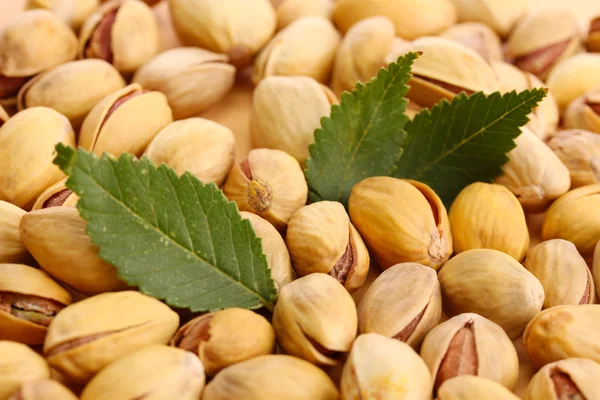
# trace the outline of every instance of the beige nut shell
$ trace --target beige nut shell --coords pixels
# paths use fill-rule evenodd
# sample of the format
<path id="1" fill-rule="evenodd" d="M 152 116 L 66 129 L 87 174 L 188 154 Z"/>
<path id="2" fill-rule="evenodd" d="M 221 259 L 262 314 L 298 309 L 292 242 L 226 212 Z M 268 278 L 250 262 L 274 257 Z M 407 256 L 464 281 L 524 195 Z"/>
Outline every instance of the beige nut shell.
<path id="1" fill-rule="evenodd" d="M 564 119 L 564 126 L 568 129 L 584 129 L 599 134 L 600 132 L 600 115 L 591 108 L 589 104 L 600 104 L 600 88 L 597 88 L 576 99 L 571 102 L 565 112 Z"/>
<path id="2" fill-rule="evenodd" d="M 571 181 L 571 187 L 573 188 L 600 183 L 600 135 L 595 133 L 583 130 L 566 130 L 558 132 L 547 141 L 548 146 L 554 151 L 570 171 Z"/>
<path id="3" fill-rule="evenodd" d="M 56 380 L 46 379 L 40 379 L 42 380 L 29 381 L 23 384 L 18 393 L 14 396 L 19 396 L 15 400 L 77 400 L 79 399 L 68 389 Z M 13 398 L 12 397 L 8 400 L 13 400 Z"/>
<path id="4" fill-rule="evenodd" d="M 48 379 L 50 376 L 50 370 L 44 359 L 30 348 L 23 344 L 10 341 L 0 340 L 0 353 L 2 356 L 0 359 L 0 370 L 3 372 L 0 375 L 0 399 L 7 399 L 12 395 L 18 392 L 21 385 L 27 382 L 35 381 L 41 379 Z"/>
<path id="5" fill-rule="evenodd" d="M 479 400 L 484 398 L 487 400 L 520 400 L 518 397 L 505 387 L 495 381 L 477 376 L 467 375 L 460 375 L 444 382 L 438 392 L 437 400 Z"/>
<path id="6" fill-rule="evenodd" d="M 600 297 L 600 241 L 596 244 L 595 250 L 593 255 L 592 268 L 592 273 L 596 289 L 596 293 L 597 297 Z"/>
<path id="7" fill-rule="evenodd" d="M 488 26 L 482 23 L 474 22 L 466 22 L 452 26 L 440 34 L 440 36 L 457 42 L 473 49 L 489 63 L 503 60 L 504 56 L 500 39 L 496 33 Z"/>
<path id="8" fill-rule="evenodd" d="M 54 195 L 60 196 L 63 191 L 67 191 L 71 193 L 64 200 L 61 206 L 70 207 L 75 207 L 79 199 L 78 195 L 70 191 L 66 186 L 66 181 L 69 179 L 66 177 L 46 189 L 37 199 L 32 208 L 32 212 L 33 211 L 45 208 L 52 206 L 56 206 L 57 203 L 52 204 L 54 199 L 52 199 Z"/>
<path id="9" fill-rule="evenodd" d="M 557 372 L 567 375 L 576 386 L 582 396 L 586 399 L 598 400 L 598 389 L 597 385 L 600 378 L 600 364 L 589 359 L 581 358 L 569 358 L 552 363 L 545 366 L 536 373 L 530 382 L 527 388 L 524 399 L 529 400 L 557 399 L 556 387 L 551 376 Z"/>
<path id="10" fill-rule="evenodd" d="M 100 4 L 100 0 L 26 0 L 26 9 L 38 9 L 36 8 L 46 9 L 54 13 L 57 17 L 68 25 L 77 33 L 89 15 L 91 15 Z"/>
<path id="11" fill-rule="evenodd" d="M 492 28 L 502 37 L 507 36 L 515 25 L 525 14 L 527 10 L 527 1 L 521 0 L 451 0 L 456 7 L 459 22 L 467 22 L 471 21 L 484 23 Z"/>
<path id="12" fill-rule="evenodd" d="M 294 21 L 306 16 L 318 16 L 329 19 L 333 10 L 334 4 L 334 0 L 273 0 L 277 17 L 277 30 L 280 30 L 284 28 Z"/>
<path id="13" fill-rule="evenodd" d="M 22 242 L 19 230 L 19 226 L 21 219 L 26 213 L 24 210 L 10 203 L 4 201 L 0 201 L 0 242 L 2 245 L 0 248 L 0 263 L 27 263 L 31 262 L 31 258 Z"/>
<path id="14" fill-rule="evenodd" d="M 547 85 L 550 91 L 555 97 L 561 113 L 565 111 L 568 105 L 574 100 L 600 85 L 600 74 L 596 74 L 600 66 L 600 54 L 590 53 L 581 53 L 562 61 L 552 69 L 547 79 Z"/>

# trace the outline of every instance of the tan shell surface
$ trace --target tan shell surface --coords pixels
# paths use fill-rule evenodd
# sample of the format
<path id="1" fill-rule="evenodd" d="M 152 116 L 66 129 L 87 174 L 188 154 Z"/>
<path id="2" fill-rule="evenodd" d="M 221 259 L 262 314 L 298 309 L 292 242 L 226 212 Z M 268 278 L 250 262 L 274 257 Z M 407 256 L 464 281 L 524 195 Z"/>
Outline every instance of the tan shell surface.
<path id="1" fill-rule="evenodd" d="M 573 188 L 600 183 L 600 135 L 595 133 L 583 130 L 566 130 L 558 132 L 547 141 L 548 146 L 554 151 L 570 171 L 571 181 L 571 187 Z"/>
<path id="2" fill-rule="evenodd" d="M 600 297 L 600 241 L 599 241 L 595 248 L 594 255 L 593 253 L 592 268 L 592 274 L 594 281 L 596 289 L 596 293 L 597 297 Z"/>
<path id="3" fill-rule="evenodd" d="M 557 372 L 563 373 L 568 376 L 575 385 L 585 399 L 596 400 L 600 398 L 598 394 L 598 383 L 600 380 L 600 364 L 589 359 L 581 358 L 570 358 L 548 364 L 538 371 L 529 384 L 524 399 L 526 400 L 549 399 L 557 399 L 556 386 L 551 376 Z"/>
<path id="4" fill-rule="evenodd" d="M 564 112 L 569 104 L 574 100 L 600 85 L 600 76 L 596 73 L 600 66 L 600 54 L 588 53 L 581 53 L 562 61 L 552 69 L 546 81 L 550 91 L 555 97 L 560 110 Z"/>
<path id="5" fill-rule="evenodd" d="M 439 388 L 437 400 L 479 400 L 484 398 L 487 400 L 519 400 L 519 398 L 509 390 L 503 386 L 492 380 L 476 376 L 466 375 L 462 375 L 448 380 Z"/>
<path id="6" fill-rule="evenodd" d="M 41 379 L 48 379 L 50 376 L 50 369 L 43 358 L 26 345 L 14 342 L 0 340 L 0 353 L 2 356 L 0 359 L 0 399 L 7 399 L 18 391 L 21 385 L 27 382 L 34 381 Z"/>
<path id="7" fill-rule="evenodd" d="M 527 10 L 527 1 L 519 0 L 451 0 L 456 7 L 459 22 L 467 22 L 471 21 L 484 23 L 492 28 L 502 37 L 507 36 L 515 25 L 525 14 Z"/>
<path id="8" fill-rule="evenodd" d="M 56 380 L 46 379 L 41 379 L 43 380 L 29 381 L 22 385 L 19 391 L 15 396 L 20 396 L 22 397 L 11 398 L 8 400 L 78 400 L 78 398 L 68 389 Z"/>
<path id="9" fill-rule="evenodd" d="M 39 8 L 48 10 L 55 14 L 57 17 L 68 25 L 76 32 L 77 32 L 89 15 L 91 15 L 100 4 L 100 0 L 27 0 L 25 4 L 26 9 L 35 9 Z"/>
<path id="10" fill-rule="evenodd" d="M 32 261 L 22 241 L 19 230 L 19 226 L 21 219 L 26 212 L 20 208 L 10 203 L 4 201 L 0 201 L 0 242 L 2 245 L 0 248 L 0 263 L 18 263 Z"/>
<path id="11" fill-rule="evenodd" d="M 600 88 L 597 88 L 572 101 L 566 109 L 564 117 L 564 126 L 568 129 L 584 129 L 596 133 L 596 134 L 600 133 L 600 115 L 591 108 L 588 104 L 600 104 Z"/>
<path id="12" fill-rule="evenodd" d="M 335 0 L 281 0 L 275 6 L 275 10 L 277 17 L 277 30 L 280 30 L 284 28 L 294 21 L 306 16 L 317 16 L 329 19 L 333 10 Z"/>
<path id="13" fill-rule="evenodd" d="M 37 199 L 32 208 L 32 212 L 33 211 L 46 208 L 51 204 L 46 204 L 53 196 L 58 194 L 63 191 L 67 190 L 71 191 L 66 187 L 66 181 L 69 179 L 66 177 L 61 180 L 47 188 Z M 66 206 L 75 207 L 80 197 L 75 194 L 76 193 L 71 192 L 69 196 L 66 198 L 62 204 L 62 206 Z"/>
<path id="14" fill-rule="evenodd" d="M 473 49 L 479 54 L 489 63 L 503 60 L 504 56 L 500 39 L 496 33 L 488 26 L 482 23 L 474 22 L 466 22 L 452 26 L 440 34 L 440 36 L 450 39 Z"/>

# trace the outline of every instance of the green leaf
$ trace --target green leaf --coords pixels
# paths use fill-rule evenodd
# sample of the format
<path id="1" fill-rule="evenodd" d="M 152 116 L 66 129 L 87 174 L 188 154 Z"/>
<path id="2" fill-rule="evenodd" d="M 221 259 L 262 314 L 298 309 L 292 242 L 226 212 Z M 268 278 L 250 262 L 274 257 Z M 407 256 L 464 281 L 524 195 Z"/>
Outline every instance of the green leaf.
<path id="1" fill-rule="evenodd" d="M 202 183 L 188 172 L 179 178 L 173 170 L 163 165 L 157 168 L 149 159 L 134 160 L 131 155 L 124 154 L 117 160 L 105 155 L 99 158 L 82 150 L 76 150 L 59 144 L 56 148 L 58 154 L 54 162 L 69 176 L 67 186 L 81 197 L 77 206 L 82 217 L 88 221 L 87 233 L 100 248 L 100 256 L 117 268 L 120 277 L 130 284 L 138 286 L 142 292 L 160 299 L 175 307 L 190 308 L 193 312 L 238 307 L 253 309 L 263 306 L 271 307 L 276 297 L 276 292 L 261 244 L 248 221 L 242 219 L 235 204 L 228 201 L 216 185 Z"/>
<path id="2" fill-rule="evenodd" d="M 415 53 L 409 53 L 390 65 L 388 69 L 380 70 L 377 77 L 365 84 L 358 83 L 352 93 L 343 93 L 340 106 L 333 106 L 331 116 L 323 118 L 321 122 L 322 128 L 315 130 L 315 143 L 309 146 L 310 157 L 307 161 L 306 175 L 310 191 L 309 198 L 311 202 L 324 200 L 339 201 L 346 206 L 353 185 L 368 177 L 390 174 L 402 154 L 402 144 L 406 135 L 403 129 L 409 119 L 404 114 L 408 101 L 405 97 L 408 90 L 407 83 L 411 76 L 410 69 L 414 60 L 419 56 Z"/>
<path id="3" fill-rule="evenodd" d="M 437 193 L 448 207 L 463 188 L 474 182 L 489 182 L 502 173 L 502 167 L 508 160 L 507 153 L 515 147 L 514 139 L 520 134 L 520 128 L 528 122 L 527 117 L 546 95 L 546 89 L 539 88 L 519 93 L 514 92 L 503 95 L 496 93 L 487 96 L 480 92 L 468 97 L 464 94 L 457 95 L 451 103 L 444 101 L 433 107 L 432 111 L 424 110 L 405 126 L 408 134 L 404 146 L 404 153 L 392 176 L 416 180 L 427 184 Z"/>

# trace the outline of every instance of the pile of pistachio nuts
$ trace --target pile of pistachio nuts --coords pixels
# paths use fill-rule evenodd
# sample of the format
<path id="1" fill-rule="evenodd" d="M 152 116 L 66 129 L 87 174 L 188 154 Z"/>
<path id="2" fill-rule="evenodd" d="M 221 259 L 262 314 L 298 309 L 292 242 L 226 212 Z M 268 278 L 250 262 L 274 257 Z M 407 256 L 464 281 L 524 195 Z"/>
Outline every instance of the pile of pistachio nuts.
<path id="1" fill-rule="evenodd" d="M 535 11 L 523 0 L 179 0 L 150 1 L 126 0 L 27 0 L 25 10 L 0 27 L 0 400 L 434 400 L 600 400 L 600 207 L 600 9 L 572 13 L 576 3 Z M 173 308 L 121 282 L 115 268 L 100 257 L 76 208 L 78 197 L 66 187 L 64 174 L 52 163 L 56 143 L 80 147 L 98 155 L 130 153 L 217 184 L 251 224 L 261 241 L 279 295 L 273 310 L 251 311 L 237 307 L 200 315 Z M 304 170 L 313 133 L 344 91 L 350 91 L 406 52 L 420 52 L 410 82 L 408 116 L 462 92 L 511 92 L 547 86 L 549 94 L 530 116 L 501 176 L 492 183 L 475 183 L 463 189 L 448 211 L 434 191 L 423 183 L 384 177 L 367 178 L 353 187 L 347 208 L 331 200 L 309 204 Z M 251 119 L 224 122 L 198 117 L 218 106 L 226 113 L 240 104 L 231 100 L 240 86 L 252 87 Z M 182 45 L 165 51 L 156 7 L 166 10 Z M 239 154 L 247 127 L 254 149 Z"/>

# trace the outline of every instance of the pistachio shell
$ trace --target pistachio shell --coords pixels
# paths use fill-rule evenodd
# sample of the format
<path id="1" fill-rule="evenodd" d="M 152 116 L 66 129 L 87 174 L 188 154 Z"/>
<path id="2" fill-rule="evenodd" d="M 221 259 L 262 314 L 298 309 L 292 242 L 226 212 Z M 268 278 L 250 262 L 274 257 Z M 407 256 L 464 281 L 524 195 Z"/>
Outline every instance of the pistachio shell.
<path id="1" fill-rule="evenodd" d="M 10 118 L 8 114 L 2 106 L 1 104 L 0 106 L 0 127 Z"/>
<path id="2" fill-rule="evenodd" d="M 3 243 L 0 247 L 0 263 L 27 263 L 31 258 L 22 242 L 19 230 L 19 226 L 21 219 L 27 212 L 5 201 L 0 201 L 0 243 Z"/>
<path id="3" fill-rule="evenodd" d="M 459 22 L 480 22 L 489 26 L 497 32 L 500 36 L 505 37 L 510 33 L 514 25 L 523 17 L 527 10 L 528 1 L 518 0 L 451 0 L 456 7 Z"/>
<path id="4" fill-rule="evenodd" d="M 447 380 L 441 387 L 438 393 L 437 400 L 478 400 L 482 399 L 491 400 L 520 400 L 517 396 L 503 386 L 492 380 L 476 376 L 466 375 L 463 375 Z"/>
<path id="5" fill-rule="evenodd" d="M 329 19 L 333 10 L 334 0 L 276 0 L 274 5 L 277 17 L 277 30 L 281 30 L 296 20 L 306 16 L 317 16 Z"/>
<path id="6" fill-rule="evenodd" d="M 19 343 L 0 340 L 0 354 L 3 354 L 0 358 L 0 370 L 3 372 L 0 375 L 0 399 L 5 400 L 19 391 L 20 386 L 27 382 L 50 378 L 50 370 L 44 359 L 27 346 Z"/>
<path id="7" fill-rule="evenodd" d="M 586 44 L 588 51 L 593 52 L 600 52 L 600 16 L 593 19 L 590 23 Z"/>
<path id="8" fill-rule="evenodd" d="M 78 201 L 79 197 L 69 189 L 66 186 L 66 182 L 69 178 L 65 178 L 46 189 L 37 199 L 32 208 L 32 211 L 50 207 L 65 206 L 75 207 Z"/>
<path id="9" fill-rule="evenodd" d="M 179 316 L 158 300 L 134 291 L 121 292 L 100 294 L 81 301 L 66 308 L 55 318 L 48 331 L 44 345 L 44 353 L 49 364 L 72 381 L 84 384 L 103 368 L 119 358 L 151 344 L 166 344 L 178 328 Z"/>
<path id="10" fill-rule="evenodd" d="M 165 164 L 175 170 L 178 175 L 188 171 L 205 183 L 213 182 L 218 186 L 222 185 L 233 164 L 235 157 L 235 138 L 231 130 L 215 122 L 201 118 L 191 118 L 171 123 L 161 130 L 154 138 L 146 150 L 145 154 L 151 161 L 157 165 Z"/>
<path id="11" fill-rule="evenodd" d="M 600 84 L 600 74 L 596 74 L 600 66 L 600 54 L 593 54 L 581 53 L 560 62 L 557 66 L 553 68 L 548 77 L 546 82 L 549 89 L 556 99 L 559 109 L 563 112 L 572 101 L 588 92 Z"/>
<path id="12" fill-rule="evenodd" d="M 596 296 L 600 298 L 600 241 L 596 244 L 595 250 L 593 256 L 592 269 L 592 273 L 596 290 Z"/>
<path id="13" fill-rule="evenodd" d="M 445 207 L 437 195 L 427 185 L 414 181 L 383 177 L 373 177 L 364 180 L 354 186 L 349 199 L 349 213 L 353 223 L 370 249 L 370 253 L 381 267 L 385 269 L 402 262 L 417 262 L 437 270 L 446 262 L 452 253 L 452 237 Z"/>
<path id="14" fill-rule="evenodd" d="M 64 175 L 57 166 L 53 164 L 55 146 L 59 143 L 70 146 L 75 146 L 75 136 L 72 128 L 67 118 L 52 109 L 41 107 L 35 107 L 21 111 L 8 120 L 0 129 L 0 158 L 2 165 L 0 172 L 0 200 L 4 200 L 27 210 L 31 208 L 40 194 L 49 186 L 61 179 Z"/>
<path id="15" fill-rule="evenodd" d="M 546 365 L 534 375 L 528 386 L 524 399 L 527 400 L 557 400 L 566 395 L 572 398 L 582 398 L 591 400 L 595 400 L 599 399 L 597 385 L 600 380 L 600 364 L 588 359 L 582 358 L 569 358 Z"/>
<path id="16" fill-rule="evenodd" d="M 597 133 L 600 133 L 600 89 L 597 88 L 576 99 L 571 102 L 566 110 L 564 117 L 564 126 L 568 129 L 582 129 Z"/>
<path id="17" fill-rule="evenodd" d="M 559 132 L 551 137 L 547 142 L 548 145 L 569 169 L 571 178 L 571 187 L 576 188 L 582 186 L 600 183 L 600 135 L 583 130 L 565 130 Z"/>
<path id="18" fill-rule="evenodd" d="M 26 9 L 38 9 L 36 8 L 46 9 L 52 12 L 61 20 L 71 27 L 74 31 L 78 31 L 85 20 L 100 4 L 100 0 L 26 0 Z"/>
<path id="19" fill-rule="evenodd" d="M 473 49 L 485 60 L 489 63 L 495 61 L 501 61 L 504 57 L 500 39 L 496 33 L 488 26 L 482 23 L 474 22 L 468 22 L 455 25 L 442 32 L 440 36 L 464 45 Z"/>
<path id="20" fill-rule="evenodd" d="M 49 379 L 43 379 L 41 380 L 29 381 L 23 384 L 18 392 L 7 400 L 77 400 L 78 398 L 68 389 L 57 381 Z"/>
<path id="21" fill-rule="evenodd" d="M 341 400 L 368 399 L 388 400 L 403 399 L 431 399 L 432 379 L 427 367 L 411 347 L 399 341 L 374 333 L 359 335 L 353 345 L 342 374 L 341 383 Z"/>

